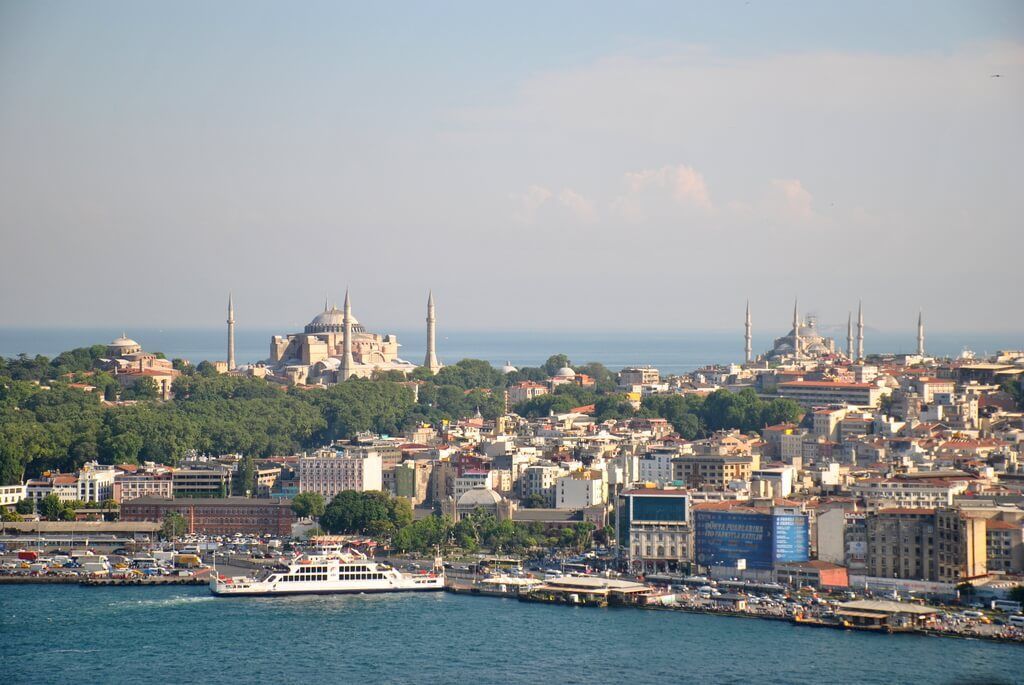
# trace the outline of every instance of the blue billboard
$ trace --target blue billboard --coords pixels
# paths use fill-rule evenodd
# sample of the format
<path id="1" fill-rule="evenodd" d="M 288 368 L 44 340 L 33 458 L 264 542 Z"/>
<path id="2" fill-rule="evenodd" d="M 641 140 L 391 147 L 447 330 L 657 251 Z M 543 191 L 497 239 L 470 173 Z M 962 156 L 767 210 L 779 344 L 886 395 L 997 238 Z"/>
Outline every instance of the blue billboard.
<path id="1" fill-rule="evenodd" d="M 735 567 L 738 560 L 744 559 L 748 569 L 770 569 L 772 565 L 774 532 L 770 514 L 733 513 L 722 511 L 695 511 L 694 515 L 695 531 L 695 558 L 698 565 Z"/>
<path id="2" fill-rule="evenodd" d="M 695 560 L 699 565 L 706 566 L 736 567 L 739 560 L 745 560 L 747 569 L 771 569 L 776 562 L 789 561 L 806 561 L 808 552 L 807 525 L 806 516 L 800 515 L 775 516 L 764 513 L 738 513 L 726 511 L 695 511 L 694 516 L 694 526 Z"/>
<path id="3" fill-rule="evenodd" d="M 807 561 L 809 553 L 808 528 L 807 516 L 803 515 L 776 515 L 774 519 L 774 562 L 784 562 Z"/>

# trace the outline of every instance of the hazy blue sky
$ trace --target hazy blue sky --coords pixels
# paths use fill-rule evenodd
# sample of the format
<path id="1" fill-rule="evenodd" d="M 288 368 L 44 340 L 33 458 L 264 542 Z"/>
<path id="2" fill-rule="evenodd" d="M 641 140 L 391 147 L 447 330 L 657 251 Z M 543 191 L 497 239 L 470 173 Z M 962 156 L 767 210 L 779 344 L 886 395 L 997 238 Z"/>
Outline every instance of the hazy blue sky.
<path id="1" fill-rule="evenodd" d="M 417 3 L 101 2 L 6 2 L 0 11 L 0 325 L 219 326 L 228 289 L 235 291 L 239 325 L 294 327 L 351 286 L 357 316 L 378 332 L 419 326 L 430 286 L 438 298 L 439 326 L 463 329 L 713 329 L 739 326 L 748 296 L 758 323 L 777 331 L 790 318 L 794 294 L 827 325 L 841 322 L 862 297 L 872 327 L 910 328 L 920 306 L 933 330 L 1023 329 L 1024 2 L 673 2 Z"/>

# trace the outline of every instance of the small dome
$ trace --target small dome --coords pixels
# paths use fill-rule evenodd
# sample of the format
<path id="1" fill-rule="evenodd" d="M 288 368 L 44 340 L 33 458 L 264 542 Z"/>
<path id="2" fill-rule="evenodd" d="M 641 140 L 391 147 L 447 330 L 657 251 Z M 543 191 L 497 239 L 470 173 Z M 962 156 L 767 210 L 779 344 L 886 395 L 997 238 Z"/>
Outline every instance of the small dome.
<path id="1" fill-rule="evenodd" d="M 505 374 L 516 372 L 519 370 L 516 367 L 512 366 L 510 361 L 506 361 L 506 364 L 502 367 L 501 371 Z"/>
<path id="2" fill-rule="evenodd" d="M 493 507 L 503 500 L 501 495 L 495 491 L 484 486 L 478 486 L 469 490 L 462 495 L 458 501 L 457 507 Z"/>
<path id="3" fill-rule="evenodd" d="M 555 377 L 558 378 L 576 378 L 576 373 L 569 367 L 562 367 L 556 372 Z"/>
<path id="4" fill-rule="evenodd" d="M 109 345 L 111 347 L 139 347 L 139 343 L 127 337 L 121 336 L 112 341 Z"/>

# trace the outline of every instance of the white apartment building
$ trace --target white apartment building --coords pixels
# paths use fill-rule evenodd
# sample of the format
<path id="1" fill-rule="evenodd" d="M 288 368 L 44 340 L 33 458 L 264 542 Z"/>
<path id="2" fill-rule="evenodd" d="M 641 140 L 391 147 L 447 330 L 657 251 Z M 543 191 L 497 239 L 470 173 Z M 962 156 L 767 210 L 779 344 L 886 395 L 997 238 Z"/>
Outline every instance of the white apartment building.
<path id="1" fill-rule="evenodd" d="M 301 458 L 298 463 L 299 492 L 316 492 L 329 500 L 339 493 L 346 490 L 365 491 L 378 491 L 383 489 L 383 470 L 382 457 L 374 451 L 361 450 L 347 453 L 338 453 L 320 452 L 313 456 Z"/>
<path id="2" fill-rule="evenodd" d="M 771 496 L 776 497 L 788 497 L 794 492 L 794 482 L 796 479 L 796 469 L 791 466 L 783 467 L 769 467 L 753 470 L 751 474 L 751 480 L 755 482 L 759 481 L 767 484 L 771 486 Z M 756 484 L 751 487 L 756 489 Z"/>
<path id="3" fill-rule="evenodd" d="M 638 480 L 663 484 L 669 483 L 673 478 L 673 466 L 672 459 L 680 455 L 677 450 L 654 450 L 641 456 L 638 460 Z"/>
<path id="4" fill-rule="evenodd" d="M 556 491 L 556 479 L 565 473 L 561 467 L 551 464 L 534 464 L 524 470 L 520 480 L 521 495 L 523 499 L 536 495 L 542 496 L 549 507 L 554 506 Z"/>
<path id="5" fill-rule="evenodd" d="M 22 500 L 26 498 L 26 487 L 23 483 L 18 485 L 14 485 L 0 486 L 0 508 L 5 508 L 12 507 Z"/>
<path id="6" fill-rule="evenodd" d="M 796 459 L 802 459 L 803 451 L 803 441 L 808 435 L 807 431 L 800 429 L 794 429 L 794 430 L 782 433 L 779 437 L 779 454 L 780 460 L 791 465 Z"/>
<path id="7" fill-rule="evenodd" d="M 457 476 L 454 481 L 454 498 L 457 503 L 460 500 L 463 494 L 474 488 L 479 487 L 488 488 L 492 490 L 501 490 L 501 480 L 500 475 L 497 471 L 474 470 L 464 471 L 463 476 Z"/>
<path id="8" fill-rule="evenodd" d="M 847 409 L 842 408 L 838 409 L 821 409 L 813 411 L 813 434 L 817 437 L 821 437 L 831 441 L 838 441 L 840 438 L 840 432 L 839 428 L 842 420 L 847 415 Z"/>
<path id="9" fill-rule="evenodd" d="M 152 496 L 166 498 L 173 498 L 173 476 L 170 468 L 153 472 L 119 473 L 115 476 L 113 491 L 113 498 L 119 503 L 128 501 L 145 496 Z"/>
<path id="10" fill-rule="evenodd" d="M 511 386 L 507 389 L 509 405 L 515 405 L 532 399 L 535 397 L 547 394 L 551 391 L 547 385 L 531 381 L 525 381 Z"/>
<path id="11" fill-rule="evenodd" d="M 968 482 L 964 480 L 951 480 L 934 478 L 924 479 L 876 479 L 863 479 L 855 483 L 852 488 L 854 495 L 864 500 L 868 511 L 875 511 L 886 508 L 928 508 L 951 507 L 955 496 L 963 493 L 967 490 Z"/>
<path id="12" fill-rule="evenodd" d="M 70 474 L 57 474 L 52 476 L 29 480 L 26 484 L 26 497 L 37 502 L 51 494 L 57 495 L 61 502 L 72 502 L 78 500 L 78 479 L 76 475 Z"/>
<path id="13" fill-rule="evenodd" d="M 114 498 L 114 484 L 117 471 L 113 465 L 101 465 L 94 461 L 85 464 L 79 471 L 77 480 L 78 492 L 77 499 L 84 502 L 100 502 Z"/>
<path id="14" fill-rule="evenodd" d="M 620 387 L 625 387 L 640 386 L 652 384 L 656 384 L 660 382 L 660 374 L 657 368 L 645 367 L 634 367 L 632 368 L 624 368 L 619 373 L 619 383 Z"/>
<path id="15" fill-rule="evenodd" d="M 575 472 L 558 478 L 556 482 L 556 489 L 555 508 L 562 509 L 578 509 L 603 504 L 606 500 L 607 495 L 606 484 L 602 477 L 601 472 L 593 470 Z"/>

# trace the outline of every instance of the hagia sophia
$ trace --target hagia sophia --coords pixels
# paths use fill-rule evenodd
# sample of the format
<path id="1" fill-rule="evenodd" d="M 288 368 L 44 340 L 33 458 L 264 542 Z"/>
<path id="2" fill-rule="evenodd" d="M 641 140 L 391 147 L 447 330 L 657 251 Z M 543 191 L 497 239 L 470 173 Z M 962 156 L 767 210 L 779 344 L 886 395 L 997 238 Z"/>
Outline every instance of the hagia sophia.
<path id="1" fill-rule="evenodd" d="M 420 366 L 399 357 L 399 343 L 395 335 L 370 332 L 353 316 L 350 295 L 347 290 L 342 310 L 325 302 L 324 310 L 316 315 L 304 328 L 303 332 L 272 336 L 270 343 L 270 352 L 266 365 L 266 375 L 293 385 L 334 384 L 352 377 L 369 378 L 376 372 L 398 371 L 407 375 Z M 423 367 L 435 374 L 441 367 L 435 352 L 435 306 L 431 292 L 427 304 L 427 350 Z M 233 303 L 229 297 L 228 320 L 228 371 L 235 371 L 234 354 L 234 326 Z"/>

